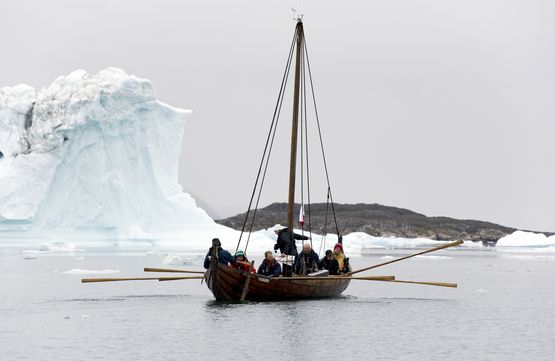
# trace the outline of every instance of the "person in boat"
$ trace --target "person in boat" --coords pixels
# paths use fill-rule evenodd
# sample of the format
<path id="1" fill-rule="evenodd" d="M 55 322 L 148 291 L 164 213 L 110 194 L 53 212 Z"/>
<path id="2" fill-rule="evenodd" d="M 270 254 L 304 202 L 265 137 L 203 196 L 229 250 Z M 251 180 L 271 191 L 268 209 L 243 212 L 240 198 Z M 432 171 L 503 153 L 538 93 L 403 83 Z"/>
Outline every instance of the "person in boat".
<path id="1" fill-rule="evenodd" d="M 274 227 L 274 231 L 277 236 L 277 240 L 274 246 L 274 250 L 276 253 L 279 248 L 281 254 L 285 260 L 283 266 L 283 276 L 291 276 L 293 272 L 294 266 L 294 260 L 298 255 L 297 246 L 296 248 L 295 239 L 302 240 L 308 240 L 309 237 L 291 232 L 288 228 L 283 226 L 277 223 Z M 293 260 L 289 263 L 287 256 L 292 256 Z"/>
<path id="2" fill-rule="evenodd" d="M 213 253 L 214 247 L 216 247 L 218 256 L 218 262 L 225 265 L 229 265 L 229 264 L 233 265 L 236 263 L 234 257 L 226 250 L 221 247 L 221 241 L 217 238 L 212 239 L 212 247 L 208 251 L 205 257 L 204 262 L 204 269 L 208 269 L 210 265 L 211 259 Z"/>
<path id="3" fill-rule="evenodd" d="M 235 258 L 235 264 L 232 264 L 231 267 L 238 269 L 242 271 L 256 273 L 254 266 L 252 266 L 246 256 L 242 250 L 237 250 L 234 256 Z"/>
<path id="4" fill-rule="evenodd" d="M 295 244 L 295 240 L 309 240 L 310 238 L 306 236 L 297 234 L 293 232 L 289 231 L 289 229 L 277 223 L 274 227 L 274 231 L 277 235 L 277 239 L 274 249 L 277 253 L 278 248 L 282 254 L 297 256 L 298 254 L 297 249 Z"/>
<path id="5" fill-rule="evenodd" d="M 303 274 L 305 275 L 313 272 L 318 270 L 320 262 L 318 254 L 312 249 L 311 244 L 307 242 L 303 246 L 303 251 L 297 256 L 295 264 L 295 273 L 299 274 Z"/>
<path id="6" fill-rule="evenodd" d="M 333 255 L 335 259 L 338 263 L 339 272 L 342 273 L 346 273 L 350 272 L 349 258 L 346 258 L 343 249 L 342 243 L 336 243 L 334 247 Z"/>
<path id="7" fill-rule="evenodd" d="M 258 269 L 258 274 L 271 277 L 279 277 L 282 271 L 279 263 L 274 259 L 272 251 L 265 251 L 265 258 L 261 264 Z"/>
<path id="8" fill-rule="evenodd" d="M 320 265 L 320 269 L 324 269 L 328 271 L 330 275 L 338 275 L 339 273 L 339 265 L 338 261 L 334 258 L 333 251 L 331 250 L 326 250 L 326 254 L 324 258 L 321 260 Z"/>

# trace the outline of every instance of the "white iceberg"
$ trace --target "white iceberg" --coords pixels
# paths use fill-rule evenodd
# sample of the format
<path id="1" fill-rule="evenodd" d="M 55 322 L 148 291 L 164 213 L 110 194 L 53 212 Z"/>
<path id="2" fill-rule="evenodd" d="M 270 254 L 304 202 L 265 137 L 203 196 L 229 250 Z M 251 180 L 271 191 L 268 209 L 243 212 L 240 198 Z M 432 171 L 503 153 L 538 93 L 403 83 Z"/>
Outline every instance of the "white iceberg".
<path id="1" fill-rule="evenodd" d="M 511 234 L 501 238 L 497 241 L 496 247 L 546 247 L 555 246 L 555 236 L 550 236 L 548 237 L 542 233 L 537 233 L 522 231 L 516 231 Z"/>
<path id="2" fill-rule="evenodd" d="M 107 269 L 101 270 L 96 270 L 76 269 L 71 269 L 71 270 L 60 272 L 64 274 L 78 275 L 82 275 L 103 274 L 112 274 L 117 273 L 120 271 L 118 270 Z"/>
<path id="3" fill-rule="evenodd" d="M 185 230 L 202 229 L 209 233 L 221 229 L 177 183 L 179 159 L 185 122 L 189 111 L 172 107 L 156 100 L 150 81 L 124 73 L 121 69 L 109 68 L 95 75 L 79 70 L 58 78 L 49 86 L 38 91 L 27 85 L 0 88 L 0 230 L 32 231 L 39 232 L 51 231 L 58 233 L 75 231 L 97 233 L 105 239 L 107 233 L 113 238 L 142 239 L 166 237 L 181 233 Z"/>

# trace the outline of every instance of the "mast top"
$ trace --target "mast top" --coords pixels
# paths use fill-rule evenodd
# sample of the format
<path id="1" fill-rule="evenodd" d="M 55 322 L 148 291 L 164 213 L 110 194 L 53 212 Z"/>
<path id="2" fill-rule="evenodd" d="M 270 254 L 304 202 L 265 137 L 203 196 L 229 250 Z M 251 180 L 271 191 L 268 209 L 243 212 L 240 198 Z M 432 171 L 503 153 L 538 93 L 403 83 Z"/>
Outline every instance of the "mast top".
<path id="1" fill-rule="evenodd" d="M 292 7 L 293 16 L 293 20 L 294 20 L 298 23 L 302 23 L 302 21 L 304 14 L 300 14 L 300 12 L 293 8 Z"/>

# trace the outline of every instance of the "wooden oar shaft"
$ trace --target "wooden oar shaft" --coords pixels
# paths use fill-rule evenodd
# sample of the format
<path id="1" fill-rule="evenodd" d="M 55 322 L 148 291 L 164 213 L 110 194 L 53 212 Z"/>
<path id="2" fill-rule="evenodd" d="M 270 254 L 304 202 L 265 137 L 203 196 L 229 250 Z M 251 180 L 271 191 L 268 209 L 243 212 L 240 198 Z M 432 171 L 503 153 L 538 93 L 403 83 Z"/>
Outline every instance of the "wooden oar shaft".
<path id="1" fill-rule="evenodd" d="M 204 276 L 184 276 L 182 277 L 149 277 L 127 278 L 89 278 L 81 279 L 82 284 L 83 283 L 106 282 L 129 281 L 134 281 L 153 280 L 164 281 L 179 280 L 198 279 L 202 279 Z"/>
<path id="2" fill-rule="evenodd" d="M 275 280 L 314 280 L 321 281 L 333 279 L 336 280 L 354 279 L 361 280 L 379 280 L 383 281 L 390 280 L 395 280 L 395 276 L 376 276 L 360 277 L 338 276 L 322 276 L 318 277 L 318 276 L 313 277 L 305 276 L 297 276 L 295 277 L 273 277 L 270 279 Z"/>
<path id="3" fill-rule="evenodd" d="M 349 277 L 350 279 L 357 280 L 364 280 L 383 281 L 391 281 L 395 280 L 395 276 L 370 276 L 368 277 Z"/>
<path id="4" fill-rule="evenodd" d="M 393 282 L 402 283 L 413 284 L 426 285 L 435 286 L 446 287 L 457 288 L 457 284 L 455 283 L 434 282 L 425 282 L 415 281 L 397 280 L 386 281 L 388 282 Z"/>
<path id="5" fill-rule="evenodd" d="M 416 281 L 396 280 L 394 276 L 371 276 L 369 277 L 349 277 L 349 279 L 358 280 L 382 281 L 391 282 L 405 283 L 412 284 L 426 285 L 435 286 L 446 287 L 457 288 L 457 284 L 453 283 L 437 282 L 428 282 Z"/>
<path id="6" fill-rule="evenodd" d="M 460 240 L 452 242 L 434 248 L 419 252 L 414 254 L 399 258 L 395 259 L 382 263 L 367 267 L 351 272 L 350 275 L 376 268 L 400 261 L 420 255 L 432 252 L 451 247 L 459 245 L 463 243 L 463 241 L 461 240 Z"/>
<path id="7" fill-rule="evenodd" d="M 87 278 L 81 279 L 82 284 L 83 283 L 104 282 L 126 281 L 150 280 L 158 280 L 158 277 L 142 277 L 138 278 Z"/>
<path id="8" fill-rule="evenodd" d="M 180 273 L 188 273 L 203 274 L 206 272 L 202 271 L 197 271 L 187 270 L 175 269 L 155 268 L 144 268 L 144 272 L 157 272 Z"/>
<path id="9" fill-rule="evenodd" d="M 185 276 L 181 277 L 159 277 L 158 280 L 161 281 L 167 281 L 182 280 L 201 279 L 205 278 L 203 277 L 205 276 Z"/>

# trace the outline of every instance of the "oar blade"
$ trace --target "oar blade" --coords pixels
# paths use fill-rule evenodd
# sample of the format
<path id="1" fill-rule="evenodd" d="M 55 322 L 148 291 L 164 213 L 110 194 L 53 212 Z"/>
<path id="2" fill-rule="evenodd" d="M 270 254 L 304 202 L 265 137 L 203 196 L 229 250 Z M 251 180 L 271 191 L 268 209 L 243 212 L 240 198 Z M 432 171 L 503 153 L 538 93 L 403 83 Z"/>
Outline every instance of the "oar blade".
<path id="1" fill-rule="evenodd" d="M 444 287 L 452 288 L 456 288 L 459 286 L 455 283 L 439 282 L 431 282 L 417 281 L 397 280 L 391 280 L 393 281 L 388 281 L 391 282 L 402 283 L 411 284 L 426 285 Z"/>

